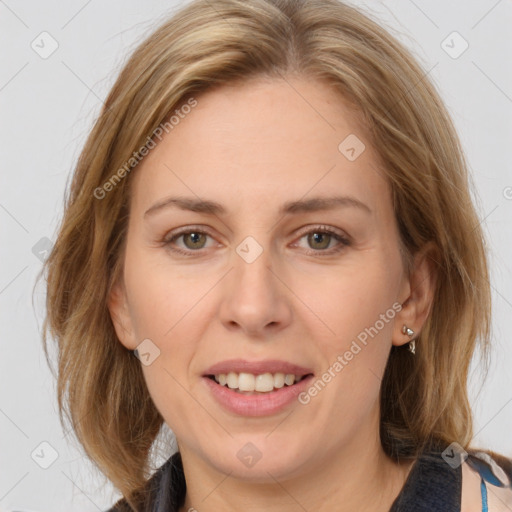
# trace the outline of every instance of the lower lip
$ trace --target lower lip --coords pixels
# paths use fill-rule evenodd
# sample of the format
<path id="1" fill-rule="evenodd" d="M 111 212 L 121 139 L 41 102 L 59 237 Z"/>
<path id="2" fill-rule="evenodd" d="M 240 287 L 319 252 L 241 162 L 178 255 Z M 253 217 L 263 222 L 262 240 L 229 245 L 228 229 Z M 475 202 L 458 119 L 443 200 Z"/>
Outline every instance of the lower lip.
<path id="1" fill-rule="evenodd" d="M 314 375 L 310 375 L 291 386 L 284 386 L 274 391 L 263 394 L 246 395 L 239 393 L 231 389 L 226 386 L 222 386 L 212 379 L 208 377 L 202 377 L 216 400 L 226 409 L 237 414 L 245 416 L 264 416 L 274 414 L 282 410 L 296 400 L 298 395 L 307 389 Z"/>

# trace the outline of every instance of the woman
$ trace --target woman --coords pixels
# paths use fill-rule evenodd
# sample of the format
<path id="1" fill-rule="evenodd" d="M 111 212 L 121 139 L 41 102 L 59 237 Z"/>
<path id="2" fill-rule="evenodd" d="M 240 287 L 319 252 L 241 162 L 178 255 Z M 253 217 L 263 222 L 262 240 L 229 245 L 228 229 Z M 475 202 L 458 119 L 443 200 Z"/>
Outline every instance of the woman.
<path id="1" fill-rule="evenodd" d="M 472 416 L 467 394 L 468 367 L 478 343 L 488 350 L 490 307 L 489 279 L 482 232 L 470 197 L 466 164 L 453 125 L 435 89 L 407 51 L 383 29 L 355 9 L 334 0 L 193 1 L 152 34 L 132 55 L 109 95 L 78 162 L 58 239 L 48 262 L 48 331 L 59 343 L 59 403 L 87 453 L 124 497 L 112 510 L 180 511 L 255 510 L 473 511 L 511 507 L 510 460 L 472 448 Z M 164 426 L 175 434 L 179 451 L 153 473 L 153 446 Z"/>

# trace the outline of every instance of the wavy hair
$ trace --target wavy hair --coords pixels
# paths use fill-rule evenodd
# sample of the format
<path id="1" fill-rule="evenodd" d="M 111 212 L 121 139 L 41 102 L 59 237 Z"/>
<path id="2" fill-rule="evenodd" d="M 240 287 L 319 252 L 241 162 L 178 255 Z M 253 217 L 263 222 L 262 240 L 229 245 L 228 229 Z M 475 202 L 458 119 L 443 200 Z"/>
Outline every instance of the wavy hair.
<path id="1" fill-rule="evenodd" d="M 132 53 L 112 88 L 79 157 L 66 198 L 64 213 L 54 248 L 46 262 L 47 304 L 43 345 L 48 359 L 49 336 L 57 343 L 58 404 L 62 423 L 67 419 L 88 456 L 135 509 L 150 475 L 152 448 L 164 421 L 148 393 L 138 359 L 118 341 L 106 303 L 113 285 L 121 276 L 124 244 L 130 205 L 130 172 L 136 172 L 136 161 L 128 170 L 124 165 L 181 104 L 208 89 L 261 76 L 278 79 L 293 75 L 327 82 L 357 109 L 361 123 L 382 162 L 391 188 L 393 204 L 407 268 L 415 253 L 431 242 L 436 248 L 435 266 L 437 277 L 433 306 L 418 340 L 415 358 L 402 347 L 392 347 L 381 389 L 381 439 L 384 450 L 395 459 L 412 456 L 433 440 L 456 441 L 467 448 L 473 436 L 472 418 L 467 389 L 468 370 L 478 342 L 487 354 L 490 326 L 490 288 L 484 238 L 472 199 L 473 191 L 461 145 L 447 110 L 424 69 L 395 37 L 362 12 L 337 0 L 194 0 L 178 10 Z M 99 198 L 97 191 L 122 167 L 126 170 L 111 192 Z"/>

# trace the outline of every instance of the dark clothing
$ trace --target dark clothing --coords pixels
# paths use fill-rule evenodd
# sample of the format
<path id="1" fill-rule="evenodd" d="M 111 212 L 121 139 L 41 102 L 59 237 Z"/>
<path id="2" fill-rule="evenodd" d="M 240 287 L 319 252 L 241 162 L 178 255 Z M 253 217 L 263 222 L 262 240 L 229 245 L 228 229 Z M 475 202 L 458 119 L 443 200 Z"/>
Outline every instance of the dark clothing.
<path id="1" fill-rule="evenodd" d="M 423 454 L 416 460 L 400 493 L 395 500 L 388 512 L 461 512 L 462 470 L 460 465 L 453 469 L 443 458 L 440 450 L 432 450 Z M 178 512 L 179 508 L 183 506 L 186 492 L 186 485 L 181 458 L 181 454 L 177 452 L 162 465 L 148 482 L 145 503 L 140 506 L 137 512 Z M 482 511 L 487 512 L 485 481 L 502 487 L 511 485 L 512 475 L 508 475 L 508 482 L 502 471 L 497 477 L 496 472 L 489 463 L 489 459 L 485 460 L 481 452 L 470 452 L 467 462 L 482 476 Z M 131 512 L 130 508 L 123 499 L 107 512 Z M 504 471 L 510 471 L 510 465 Z M 503 459 L 509 464 L 511 460 Z"/>
<path id="2" fill-rule="evenodd" d="M 445 462 L 441 454 L 423 454 L 415 463 L 400 493 L 395 500 L 389 512 L 460 512 L 462 484 L 462 470 L 460 465 L 454 469 Z"/>

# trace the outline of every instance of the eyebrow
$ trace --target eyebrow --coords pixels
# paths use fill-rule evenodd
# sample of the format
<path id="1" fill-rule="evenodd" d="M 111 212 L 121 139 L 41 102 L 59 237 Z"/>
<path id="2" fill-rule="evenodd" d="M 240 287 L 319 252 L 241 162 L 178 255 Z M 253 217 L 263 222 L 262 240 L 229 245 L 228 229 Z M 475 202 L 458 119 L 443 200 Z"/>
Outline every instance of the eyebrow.
<path id="1" fill-rule="evenodd" d="M 335 208 L 348 207 L 357 208 L 367 213 L 372 213 L 370 207 L 355 197 L 349 196 L 333 196 L 329 197 L 316 197 L 287 202 L 283 204 L 279 211 L 279 215 L 294 214 L 330 210 Z M 168 197 L 152 205 L 145 213 L 144 217 L 154 214 L 167 208 L 174 207 L 183 210 L 214 215 L 225 215 L 227 211 L 224 206 L 217 202 L 198 198 L 186 197 Z"/>

